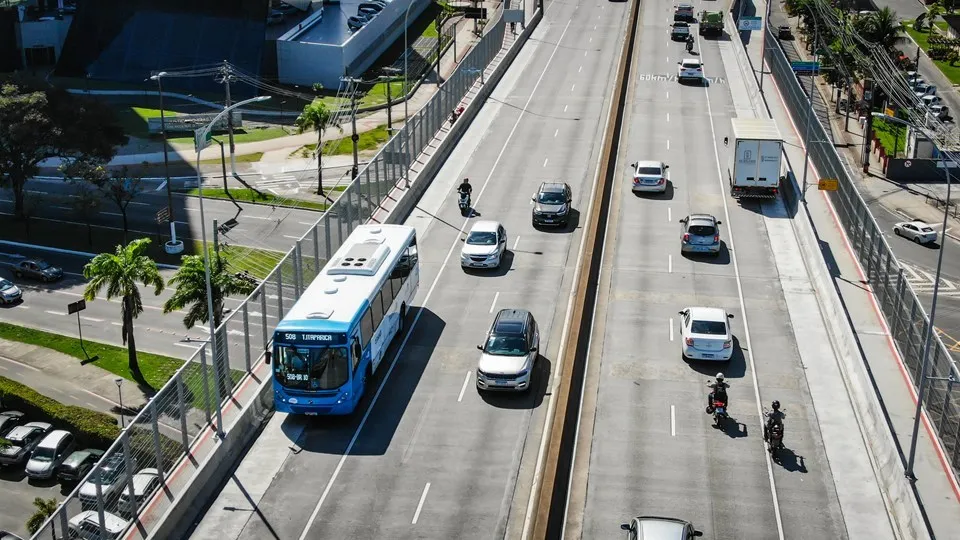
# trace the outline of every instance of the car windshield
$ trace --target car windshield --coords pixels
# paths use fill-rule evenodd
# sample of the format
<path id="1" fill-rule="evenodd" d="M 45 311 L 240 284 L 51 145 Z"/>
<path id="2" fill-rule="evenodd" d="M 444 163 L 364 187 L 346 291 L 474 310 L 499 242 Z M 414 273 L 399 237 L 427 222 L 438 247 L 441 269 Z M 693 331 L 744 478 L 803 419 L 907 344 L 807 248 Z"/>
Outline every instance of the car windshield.
<path id="1" fill-rule="evenodd" d="M 492 232 L 472 231 L 466 240 L 466 244 L 475 245 L 496 245 L 497 242 L 496 233 Z"/>
<path id="2" fill-rule="evenodd" d="M 346 347 L 313 348 L 293 347 L 280 347 L 278 352 L 279 360 L 276 364 L 275 371 L 277 380 L 285 387 L 309 390 L 331 390 L 339 388 L 347 382 L 350 370 Z"/>
<path id="3" fill-rule="evenodd" d="M 484 350 L 487 354 L 502 356 L 522 356 L 528 353 L 525 340 L 522 336 L 516 335 L 500 336 L 494 335 L 489 337 Z"/>
<path id="4" fill-rule="evenodd" d="M 105 486 L 112 485 L 118 477 L 120 473 L 120 468 L 100 468 L 100 474 L 92 474 L 90 478 L 91 482 Z"/>
<path id="5" fill-rule="evenodd" d="M 539 196 L 538 201 L 542 204 L 562 204 L 565 202 L 564 198 L 563 193 L 559 192 L 541 192 Z"/>
<path id="6" fill-rule="evenodd" d="M 713 226 L 705 225 L 691 225 L 688 230 L 689 234 L 700 236 L 713 236 L 715 233 L 715 229 Z"/>
<path id="7" fill-rule="evenodd" d="M 0 290 L 5 290 L 9 288 L 13 287 L 13 283 L 9 281 L 4 279 L 0 279 Z"/>
<path id="8" fill-rule="evenodd" d="M 661 169 L 658 167 L 637 167 L 637 175 L 654 175 L 658 176 L 661 175 Z"/>
<path id="9" fill-rule="evenodd" d="M 44 270 L 50 267 L 50 266 L 46 261 L 42 260 L 34 260 L 35 263 L 39 268 Z"/>
<path id="10" fill-rule="evenodd" d="M 55 453 L 54 448 L 45 448 L 41 447 L 34 450 L 32 457 L 33 460 L 43 462 L 49 462 L 53 460 Z"/>
<path id="11" fill-rule="evenodd" d="M 685 61 L 684 63 L 683 61 L 682 67 L 688 69 L 696 69 L 700 67 L 700 66 L 699 62 L 689 62 Z"/>
<path id="12" fill-rule="evenodd" d="M 726 326 L 723 322 L 717 321 L 702 321 L 694 320 L 691 325 L 691 333 L 697 334 L 720 335 L 726 335 Z"/>
<path id="13" fill-rule="evenodd" d="M 934 232 L 933 229 L 927 226 L 924 226 L 919 229 L 923 232 L 926 233 Z"/>

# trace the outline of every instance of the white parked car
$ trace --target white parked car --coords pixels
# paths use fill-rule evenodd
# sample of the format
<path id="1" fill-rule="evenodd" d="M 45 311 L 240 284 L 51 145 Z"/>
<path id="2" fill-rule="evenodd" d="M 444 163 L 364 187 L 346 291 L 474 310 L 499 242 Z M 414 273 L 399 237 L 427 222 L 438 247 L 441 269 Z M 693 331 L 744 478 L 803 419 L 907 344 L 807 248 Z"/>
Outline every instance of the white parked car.
<path id="1" fill-rule="evenodd" d="M 132 480 L 133 486 L 134 508 L 138 508 L 143 503 L 145 498 L 151 494 L 159 486 L 160 480 L 160 474 L 157 468 L 145 468 L 133 475 Z M 123 486 L 118 503 L 118 507 L 123 511 L 127 511 L 130 507 L 130 493 L 127 486 Z"/>
<path id="2" fill-rule="evenodd" d="M 634 171 L 632 182 L 632 192 L 653 192 L 662 193 L 666 191 L 669 180 L 669 175 L 667 171 L 669 166 L 659 161 L 637 161 L 632 164 Z"/>
<path id="3" fill-rule="evenodd" d="M 506 251 L 507 237 L 504 227 L 498 222 L 490 220 L 484 220 L 474 223 L 464 242 L 461 253 L 461 267 L 466 268 L 496 268 L 500 266 L 503 255 Z"/>
<path id="4" fill-rule="evenodd" d="M 733 337 L 729 322 L 733 315 L 720 308 L 698 307 L 688 307 L 678 313 L 681 317 L 681 351 L 683 359 L 710 360 L 728 361 L 732 357 L 733 349 Z"/>
<path id="5" fill-rule="evenodd" d="M 682 82 L 685 80 L 695 80 L 698 82 L 702 82 L 703 78 L 703 66 L 700 60 L 696 58 L 686 58 L 679 62 L 678 63 L 678 82 Z"/>
<path id="6" fill-rule="evenodd" d="M 109 512 L 104 512 L 104 517 L 105 531 L 101 530 L 100 525 L 98 512 L 95 510 L 86 510 L 72 517 L 68 522 L 69 533 L 69 538 L 77 538 L 93 540 L 101 540 L 116 539 L 126 530 L 129 525 L 127 521 Z"/>
<path id="7" fill-rule="evenodd" d="M 901 222 L 894 225 L 894 234 L 914 241 L 919 244 L 936 242 L 938 237 L 937 231 L 932 228 L 929 224 L 919 221 L 912 221 L 908 222 Z"/>

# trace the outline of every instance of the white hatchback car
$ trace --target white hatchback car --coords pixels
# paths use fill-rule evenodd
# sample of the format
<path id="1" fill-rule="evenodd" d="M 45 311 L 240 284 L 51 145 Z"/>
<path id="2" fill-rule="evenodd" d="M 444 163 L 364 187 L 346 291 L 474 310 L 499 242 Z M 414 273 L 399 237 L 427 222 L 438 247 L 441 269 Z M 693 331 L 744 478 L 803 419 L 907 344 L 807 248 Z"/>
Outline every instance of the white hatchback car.
<path id="1" fill-rule="evenodd" d="M 703 78 L 703 66 L 700 60 L 695 58 L 686 58 L 678 62 L 678 82 L 682 82 L 685 80 L 695 80 L 698 82 L 702 82 Z"/>
<path id="2" fill-rule="evenodd" d="M 484 220 L 474 223 L 464 242 L 461 253 L 461 267 L 466 268 L 499 268 L 503 255 L 506 250 L 507 236 L 504 227 L 498 222 L 490 220 Z"/>
<path id="3" fill-rule="evenodd" d="M 894 225 L 894 234 L 914 241 L 919 244 L 923 244 L 936 242 L 938 237 L 938 232 L 928 224 L 920 221 L 912 221 L 908 222 L 901 222 Z"/>
<path id="4" fill-rule="evenodd" d="M 651 192 L 662 193 L 666 191 L 669 180 L 669 176 L 667 170 L 669 166 L 659 161 L 637 161 L 632 164 L 634 171 L 632 181 L 632 192 Z"/>
<path id="5" fill-rule="evenodd" d="M 727 361 L 731 359 L 733 351 L 733 337 L 729 322 L 733 315 L 720 308 L 696 307 L 688 307 L 679 312 L 681 319 L 681 352 L 683 359 L 710 360 Z"/>

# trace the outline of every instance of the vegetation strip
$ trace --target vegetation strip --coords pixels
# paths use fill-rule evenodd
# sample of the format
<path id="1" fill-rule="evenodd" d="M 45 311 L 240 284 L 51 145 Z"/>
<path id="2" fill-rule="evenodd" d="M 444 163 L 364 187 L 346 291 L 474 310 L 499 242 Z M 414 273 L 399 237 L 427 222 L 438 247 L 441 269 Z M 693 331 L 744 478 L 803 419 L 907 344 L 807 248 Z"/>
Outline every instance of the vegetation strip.
<path id="1" fill-rule="evenodd" d="M 259 194 L 251 189 L 245 188 L 230 188 L 229 193 L 236 200 L 240 202 L 256 203 L 270 205 L 320 211 L 325 211 L 329 206 L 328 204 L 314 201 L 277 196 L 267 193 Z M 209 188 L 205 187 L 203 192 L 204 198 L 227 199 L 231 198 L 223 188 Z M 196 188 L 181 191 L 181 193 L 190 196 L 199 196 L 199 190 Z"/>

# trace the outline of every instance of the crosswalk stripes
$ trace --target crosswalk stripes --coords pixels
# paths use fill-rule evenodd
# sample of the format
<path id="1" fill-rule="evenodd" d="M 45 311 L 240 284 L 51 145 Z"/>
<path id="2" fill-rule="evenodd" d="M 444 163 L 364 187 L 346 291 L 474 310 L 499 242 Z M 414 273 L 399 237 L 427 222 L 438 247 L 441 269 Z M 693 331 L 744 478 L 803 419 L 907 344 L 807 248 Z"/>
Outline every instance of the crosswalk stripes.
<path id="1" fill-rule="evenodd" d="M 267 189 L 273 188 L 294 189 L 299 189 L 300 185 L 296 176 L 292 174 L 274 174 L 265 177 L 256 183 L 256 187 Z"/>
<path id="2" fill-rule="evenodd" d="M 930 295 L 934 292 L 935 278 L 935 272 L 927 269 L 901 262 L 904 272 L 904 277 L 917 294 L 925 294 Z M 939 290 L 938 294 L 947 296 L 960 298 L 960 286 L 957 281 L 952 280 L 941 277 Z"/>

